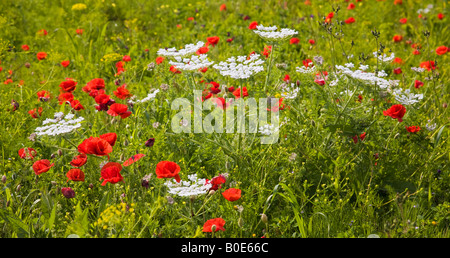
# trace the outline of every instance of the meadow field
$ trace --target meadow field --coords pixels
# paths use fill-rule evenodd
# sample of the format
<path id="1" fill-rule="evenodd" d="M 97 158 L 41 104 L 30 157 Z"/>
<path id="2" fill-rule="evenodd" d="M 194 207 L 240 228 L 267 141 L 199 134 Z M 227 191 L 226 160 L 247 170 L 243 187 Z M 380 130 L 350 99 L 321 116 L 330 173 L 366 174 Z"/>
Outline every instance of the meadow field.
<path id="1" fill-rule="evenodd" d="M 0 238 L 209 238 L 450 238 L 450 179 L 449 102 L 450 11 L 448 0 L 223 0 L 217 1 L 161 0 L 2 0 L 0 6 Z"/>

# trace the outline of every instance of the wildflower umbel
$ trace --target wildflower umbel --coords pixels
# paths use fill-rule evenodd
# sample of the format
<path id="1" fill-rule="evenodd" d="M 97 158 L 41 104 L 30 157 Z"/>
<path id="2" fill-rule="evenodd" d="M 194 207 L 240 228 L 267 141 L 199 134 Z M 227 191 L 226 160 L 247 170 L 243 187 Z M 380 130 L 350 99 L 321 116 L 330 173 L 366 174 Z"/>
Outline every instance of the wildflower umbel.
<path id="1" fill-rule="evenodd" d="M 195 44 L 187 44 L 183 49 L 177 50 L 177 49 L 173 47 L 174 48 L 158 49 L 157 54 L 161 56 L 172 57 L 185 57 L 194 54 L 199 48 L 203 47 L 205 43 L 201 41 L 200 41 Z"/>
<path id="2" fill-rule="evenodd" d="M 219 70 L 220 74 L 224 76 L 228 76 L 234 79 L 246 79 L 264 70 L 263 66 L 264 62 L 263 60 L 259 59 L 260 55 L 258 54 L 251 54 L 248 59 L 246 56 L 231 57 L 224 62 L 223 61 L 217 64 L 212 67 Z"/>
<path id="3" fill-rule="evenodd" d="M 261 24 L 256 26 L 256 30 L 253 30 L 254 33 L 258 35 L 262 38 L 269 41 L 279 41 L 284 40 L 290 38 L 299 33 L 295 30 L 286 28 L 283 28 L 279 31 L 277 31 L 277 26 L 267 27 L 266 27 Z"/>

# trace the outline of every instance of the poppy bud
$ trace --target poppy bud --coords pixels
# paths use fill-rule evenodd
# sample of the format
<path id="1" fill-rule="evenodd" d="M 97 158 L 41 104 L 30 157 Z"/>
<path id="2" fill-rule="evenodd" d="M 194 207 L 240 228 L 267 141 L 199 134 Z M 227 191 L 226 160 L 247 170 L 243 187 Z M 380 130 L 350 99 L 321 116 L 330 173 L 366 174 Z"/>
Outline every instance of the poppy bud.
<path id="1" fill-rule="evenodd" d="M 268 223 L 268 218 L 266 214 L 261 214 L 261 221 L 266 224 Z"/>
<path id="2" fill-rule="evenodd" d="M 20 183 L 18 186 L 17 184 L 16 191 L 17 192 L 19 192 L 21 188 L 21 187 Z"/>
<path id="3" fill-rule="evenodd" d="M 30 68 L 31 66 L 31 64 L 27 62 L 23 65 L 27 68 Z"/>
<path id="4" fill-rule="evenodd" d="M 94 186 L 91 182 L 89 185 L 90 190 L 91 188 L 92 190 Z"/>
<path id="5" fill-rule="evenodd" d="M 448 104 L 447 103 L 443 103 L 443 108 L 447 108 Z"/>
<path id="6" fill-rule="evenodd" d="M 1 180 L 3 184 L 5 184 L 7 179 L 5 175 L 3 175 Z"/>
<path id="7" fill-rule="evenodd" d="M 62 150 L 60 149 L 58 149 L 57 152 L 58 155 L 61 156 L 63 155 Z"/>

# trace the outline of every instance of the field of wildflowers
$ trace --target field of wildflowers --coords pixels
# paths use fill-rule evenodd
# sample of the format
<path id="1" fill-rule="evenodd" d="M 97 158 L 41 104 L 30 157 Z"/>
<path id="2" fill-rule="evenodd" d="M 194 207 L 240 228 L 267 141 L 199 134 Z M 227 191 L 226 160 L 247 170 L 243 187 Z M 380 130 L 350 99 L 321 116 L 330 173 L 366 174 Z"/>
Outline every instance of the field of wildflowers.
<path id="1" fill-rule="evenodd" d="M 6 0 L 0 2 L 0 228 L 0 238 L 368 238 L 450 238 L 450 155 L 448 103 L 450 99 L 449 66 L 450 31 L 448 2 L 436 0 L 238 0 L 234 1 L 50 0 Z"/>

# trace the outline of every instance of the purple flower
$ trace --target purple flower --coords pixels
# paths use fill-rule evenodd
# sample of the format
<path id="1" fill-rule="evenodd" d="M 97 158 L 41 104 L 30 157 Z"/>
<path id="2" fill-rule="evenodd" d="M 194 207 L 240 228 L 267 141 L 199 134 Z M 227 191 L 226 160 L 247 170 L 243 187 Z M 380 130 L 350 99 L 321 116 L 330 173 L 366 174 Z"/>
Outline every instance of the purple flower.
<path id="1" fill-rule="evenodd" d="M 64 197 L 69 198 L 73 198 L 75 197 L 75 193 L 74 190 L 69 187 L 64 187 L 60 189 L 62 190 L 61 191 L 64 196 Z"/>
<path id="2" fill-rule="evenodd" d="M 145 143 L 145 146 L 150 147 L 152 147 L 154 145 L 155 139 L 153 138 L 148 139 Z"/>

